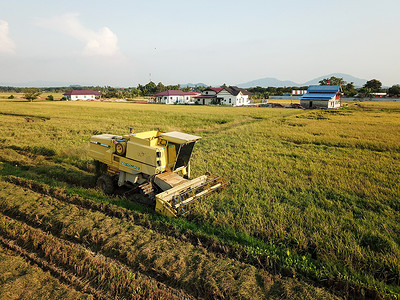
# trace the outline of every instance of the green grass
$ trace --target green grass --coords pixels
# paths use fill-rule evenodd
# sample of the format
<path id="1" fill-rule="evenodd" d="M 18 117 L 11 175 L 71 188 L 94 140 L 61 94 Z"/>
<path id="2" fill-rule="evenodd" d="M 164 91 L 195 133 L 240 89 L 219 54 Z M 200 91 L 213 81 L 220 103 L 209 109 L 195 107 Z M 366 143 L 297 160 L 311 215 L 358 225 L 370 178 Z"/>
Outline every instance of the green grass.
<path id="1" fill-rule="evenodd" d="M 382 294 L 399 293 L 400 275 L 400 167 L 400 102 L 349 102 L 344 109 L 337 111 L 312 111 L 276 109 L 151 105 L 126 103 L 16 102 L 1 100 L 0 123 L 2 148 L 0 152 L 0 174 L 18 176 L 38 180 L 52 185 L 67 186 L 67 191 L 100 201 L 114 201 L 89 190 L 72 186 L 82 184 L 88 188 L 93 182 L 91 159 L 88 155 L 88 142 L 92 134 L 105 133 L 125 134 L 131 125 L 138 131 L 157 129 L 165 131 L 177 130 L 202 136 L 194 151 L 192 165 L 193 177 L 208 172 L 224 176 L 229 182 L 228 188 L 219 194 L 201 200 L 188 218 L 173 220 L 161 217 L 141 206 L 117 200 L 115 204 L 148 213 L 151 219 L 174 224 L 178 227 L 205 233 L 222 241 L 247 247 L 253 255 L 277 255 L 276 259 L 304 276 L 315 280 L 320 273 L 329 278 L 351 282 L 377 290 Z"/>

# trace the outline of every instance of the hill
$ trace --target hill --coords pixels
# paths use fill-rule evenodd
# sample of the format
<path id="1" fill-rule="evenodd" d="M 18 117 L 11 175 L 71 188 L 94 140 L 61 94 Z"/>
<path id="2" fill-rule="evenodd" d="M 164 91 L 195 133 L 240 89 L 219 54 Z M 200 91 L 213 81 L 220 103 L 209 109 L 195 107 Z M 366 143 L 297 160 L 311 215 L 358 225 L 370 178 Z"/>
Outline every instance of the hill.
<path id="1" fill-rule="evenodd" d="M 355 87 L 361 87 L 365 84 L 367 80 L 365 79 L 358 78 L 348 74 L 340 73 L 334 73 L 330 74 L 318 77 L 304 83 L 302 85 L 306 86 L 315 84 L 319 84 L 319 81 L 323 79 L 332 77 L 332 76 L 336 77 L 341 78 L 348 83 L 353 82 Z"/>
<path id="2" fill-rule="evenodd" d="M 267 78 L 263 78 L 250 81 L 245 83 L 237 84 L 238 87 L 242 88 L 246 88 L 259 86 L 262 87 L 276 87 L 299 86 L 299 84 L 289 80 L 280 80 L 276 78 L 266 77 Z"/>
<path id="3" fill-rule="evenodd" d="M 346 82 L 351 83 L 349 82 L 354 82 L 355 87 L 360 87 L 364 85 L 367 80 L 355 77 L 351 75 L 342 73 L 330 73 L 332 74 L 325 75 L 315 78 L 303 83 L 298 83 L 288 80 L 281 80 L 274 78 L 268 77 L 250 81 L 245 83 L 237 84 L 238 87 L 245 88 L 260 86 L 261 87 L 285 87 L 296 86 L 298 87 L 311 85 L 318 84 L 320 80 L 334 76 L 335 77 L 343 78 Z"/>
<path id="4" fill-rule="evenodd" d="M 207 87 L 209 86 L 203 83 L 195 83 L 197 84 L 191 83 L 187 83 L 185 84 L 181 84 L 179 85 L 183 88 L 188 87 L 194 88 L 195 87 Z"/>

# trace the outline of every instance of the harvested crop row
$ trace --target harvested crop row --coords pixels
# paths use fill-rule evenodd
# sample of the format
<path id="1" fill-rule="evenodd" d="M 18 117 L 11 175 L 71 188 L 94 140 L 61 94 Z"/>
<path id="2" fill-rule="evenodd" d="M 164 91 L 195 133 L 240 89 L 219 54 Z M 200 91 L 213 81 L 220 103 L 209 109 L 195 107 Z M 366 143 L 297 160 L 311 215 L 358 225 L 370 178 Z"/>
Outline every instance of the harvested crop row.
<path id="1" fill-rule="evenodd" d="M 125 208 L 110 204 L 97 202 L 83 198 L 77 195 L 69 195 L 61 188 L 51 187 L 45 184 L 15 176 L 8 176 L 3 179 L 11 183 L 31 190 L 40 194 L 50 196 L 64 202 L 74 204 L 87 209 L 101 212 L 111 217 L 116 217 L 156 231 L 193 244 L 195 246 L 200 244 L 209 251 L 224 255 L 244 262 L 253 264 L 258 268 L 262 267 L 266 268 L 269 267 L 273 268 L 272 262 L 261 263 L 262 258 L 252 259 L 244 248 L 236 245 L 229 245 L 211 238 L 205 234 L 188 231 L 183 232 L 172 225 L 168 223 L 162 223 L 158 221 L 149 221 L 149 219 L 145 214 L 129 210 Z"/>
<path id="2" fill-rule="evenodd" d="M 76 286 L 81 290 L 91 294 L 100 299 L 127 297 L 130 298 L 145 298 L 164 299 L 191 298 L 180 292 L 175 291 L 162 285 L 160 290 L 160 284 L 138 273 L 133 272 L 124 266 L 110 259 L 92 252 L 79 245 L 74 244 L 67 241 L 61 240 L 38 229 L 33 228 L 25 224 L 0 214 L 0 242 L 9 248 L 23 255 L 43 268 L 49 270 L 58 277 Z"/>
<path id="3" fill-rule="evenodd" d="M 107 299 L 107 296 L 101 292 L 90 286 L 89 286 L 79 278 L 57 266 L 45 260 L 40 257 L 35 253 L 30 252 L 17 245 L 14 240 L 7 239 L 0 235 L 0 243 L 9 249 L 27 258 L 32 262 L 39 266 L 44 270 L 48 270 L 55 276 L 65 282 L 73 286 L 78 290 L 92 295 L 96 299 Z M 2 225 L 8 226 L 8 223 L 4 223 L 4 216 L 0 216 L 0 231 L 2 235 L 5 228 Z"/>
<path id="4" fill-rule="evenodd" d="M 0 209 L 5 213 L 27 221 L 33 225 L 52 232 L 62 238 L 73 240 L 85 244 L 107 256 L 112 257 L 127 265 L 171 286 L 181 289 L 197 297 L 216 298 L 216 297 L 249 298 L 255 299 L 278 294 L 284 294 L 295 288 L 303 291 L 309 299 L 323 295 L 328 298 L 332 296 L 322 290 L 305 284 L 301 284 L 295 279 L 282 279 L 277 276 L 272 276 L 263 270 L 258 270 L 254 267 L 228 258 L 219 258 L 202 248 L 160 234 L 153 231 L 120 219 L 110 217 L 100 212 L 94 212 L 71 204 L 67 204 L 50 197 L 46 197 L 23 189 L 9 183 L 0 182 L 0 190 L 13 190 L 13 194 L 3 197 Z"/>
<path id="5" fill-rule="evenodd" d="M 44 266 L 38 257 L 33 254 L 26 251 L 11 241 L 2 239 L 0 246 L 0 299 L 81 299 L 93 299 L 94 295 L 78 291 L 79 287 L 74 286 L 70 280 L 70 276 L 66 279 L 62 278 L 55 273 Z M 33 260 L 28 256 L 34 256 Z M 49 263 L 43 261 L 44 265 Z M 4 247 L 4 243 L 9 244 Z"/>
<path id="6" fill-rule="evenodd" d="M 33 191 L 41 194 L 51 196 L 61 201 L 77 205 L 92 210 L 101 212 L 111 217 L 116 217 L 170 236 L 185 242 L 189 242 L 195 246 L 200 245 L 209 251 L 227 257 L 264 269 L 269 272 L 292 276 L 296 273 L 301 274 L 320 283 L 324 282 L 324 286 L 335 287 L 337 293 L 342 294 L 344 289 L 347 295 L 353 294 L 355 295 L 361 292 L 366 293 L 371 296 L 376 296 L 376 290 L 368 287 L 360 283 L 351 283 L 347 280 L 339 278 L 334 278 L 328 273 L 326 269 L 317 266 L 315 262 L 310 262 L 303 260 L 301 256 L 292 255 L 289 257 L 279 249 L 272 251 L 262 251 L 248 247 L 244 247 L 238 244 L 227 244 L 201 233 L 188 230 L 184 231 L 178 229 L 171 224 L 158 221 L 150 221 L 146 215 L 138 212 L 128 210 L 124 208 L 109 204 L 96 202 L 76 195 L 67 195 L 63 189 L 52 187 L 42 183 L 13 176 L 8 176 L 5 180 L 16 185 L 28 188 Z M 290 260 L 291 265 L 287 264 L 285 260 Z"/>

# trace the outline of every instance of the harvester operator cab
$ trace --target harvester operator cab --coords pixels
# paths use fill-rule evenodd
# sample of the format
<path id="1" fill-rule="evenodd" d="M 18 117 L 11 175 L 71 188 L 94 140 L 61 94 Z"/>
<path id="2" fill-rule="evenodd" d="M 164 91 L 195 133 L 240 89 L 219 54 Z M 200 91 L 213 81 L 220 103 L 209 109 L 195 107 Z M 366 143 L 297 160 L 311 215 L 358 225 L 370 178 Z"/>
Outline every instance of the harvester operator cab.
<path id="1" fill-rule="evenodd" d="M 192 153 L 195 143 L 202 137 L 187 134 L 179 132 L 170 132 L 166 133 L 160 133 L 160 144 L 165 145 L 168 153 L 168 166 L 172 171 L 176 171 L 188 167 Z"/>

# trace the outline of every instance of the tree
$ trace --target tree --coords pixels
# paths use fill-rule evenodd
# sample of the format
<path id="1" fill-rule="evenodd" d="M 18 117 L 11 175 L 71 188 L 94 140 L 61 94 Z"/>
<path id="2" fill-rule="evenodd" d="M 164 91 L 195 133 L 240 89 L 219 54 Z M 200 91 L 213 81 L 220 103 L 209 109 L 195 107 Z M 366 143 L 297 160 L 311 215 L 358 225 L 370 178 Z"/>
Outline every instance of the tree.
<path id="1" fill-rule="evenodd" d="M 371 88 L 368 88 L 364 87 L 360 89 L 358 95 L 360 96 L 358 97 L 365 98 L 371 98 L 373 97 L 372 92 L 373 92 Z"/>
<path id="2" fill-rule="evenodd" d="M 28 88 L 24 89 L 24 97 L 31 102 L 37 98 L 38 98 L 41 93 L 37 88 Z"/>
<path id="3" fill-rule="evenodd" d="M 103 88 L 102 89 L 102 94 L 104 98 L 120 98 L 119 91 L 118 89 L 108 86 Z"/>
<path id="4" fill-rule="evenodd" d="M 46 99 L 46 100 L 53 101 L 54 99 L 53 95 L 48 95 Z"/>
<path id="5" fill-rule="evenodd" d="M 349 83 L 345 84 L 347 85 L 342 86 L 343 92 L 345 96 L 353 97 L 354 96 L 357 94 L 357 90 L 355 89 L 354 84 L 353 82 Z"/>
<path id="6" fill-rule="evenodd" d="M 165 86 L 160 82 L 157 84 L 156 91 L 156 93 L 158 93 L 162 92 L 166 90 Z"/>
<path id="7" fill-rule="evenodd" d="M 342 79 L 344 78 L 340 78 L 333 76 L 329 77 L 331 78 L 326 78 L 319 81 L 319 84 L 322 85 L 344 85 L 347 83 Z"/>
<path id="8" fill-rule="evenodd" d="M 144 95 L 149 96 L 155 94 L 156 92 L 157 87 L 155 83 L 151 81 L 149 83 L 144 86 L 144 91 L 143 89 Z"/>
<path id="9" fill-rule="evenodd" d="M 380 91 L 382 84 L 379 80 L 373 79 L 368 81 L 367 81 L 364 86 L 364 88 L 369 89 L 371 89 L 372 92 L 380 92 Z"/>
<path id="10" fill-rule="evenodd" d="M 388 89 L 388 92 L 389 96 L 393 97 L 397 97 L 400 96 L 400 85 L 398 84 L 396 85 L 394 85 Z"/>
<path id="11" fill-rule="evenodd" d="M 132 99 L 134 97 L 138 97 L 142 95 L 142 90 L 137 88 L 131 88 L 131 95 Z"/>

